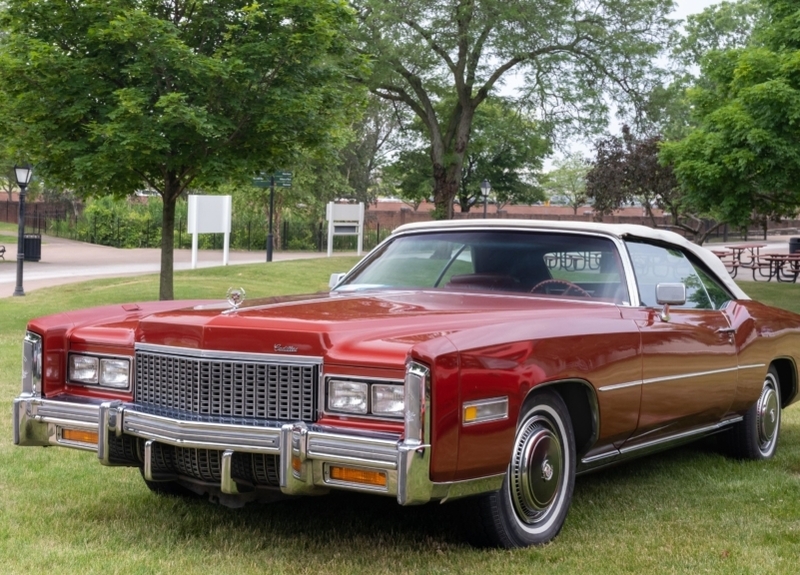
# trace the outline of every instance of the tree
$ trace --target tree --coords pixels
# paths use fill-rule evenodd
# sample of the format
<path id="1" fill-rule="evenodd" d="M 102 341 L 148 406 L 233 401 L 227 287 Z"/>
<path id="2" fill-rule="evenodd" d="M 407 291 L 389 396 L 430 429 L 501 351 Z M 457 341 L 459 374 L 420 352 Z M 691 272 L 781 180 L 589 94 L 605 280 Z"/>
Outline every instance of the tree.
<path id="1" fill-rule="evenodd" d="M 511 76 L 524 77 L 524 99 L 539 117 L 555 120 L 582 117 L 584 126 L 604 115 L 608 94 L 620 101 L 641 92 L 652 68 L 652 61 L 673 22 L 666 17 L 673 5 L 671 0 L 601 0 L 550 2 L 526 0 L 510 3 L 503 0 L 354 0 L 360 20 L 360 46 L 374 59 L 369 88 L 379 97 L 405 105 L 421 120 L 428 141 L 437 217 L 448 217 L 459 188 L 477 109 Z"/>
<path id="2" fill-rule="evenodd" d="M 588 196 L 594 199 L 594 209 L 597 215 L 608 215 L 622 206 L 636 201 L 640 202 L 653 227 L 658 227 L 652 207 L 657 206 L 668 213 L 671 219 L 670 225 L 691 235 L 697 243 L 703 243 L 708 236 L 720 226 L 720 222 L 709 221 L 710 209 L 706 211 L 698 210 L 691 200 L 685 196 L 670 166 L 659 162 L 659 150 L 662 140 L 659 136 L 636 138 L 627 125 L 623 127 L 621 137 L 612 136 L 598 142 L 596 159 L 586 177 Z"/>
<path id="3" fill-rule="evenodd" d="M 476 111 L 473 126 L 470 146 L 464 157 L 458 192 L 455 197 L 462 213 L 467 213 L 475 205 L 483 201 L 480 187 L 482 180 L 488 180 L 492 188 L 492 194 L 500 206 L 509 203 L 532 203 L 543 198 L 543 192 L 536 183 L 536 176 L 542 167 L 544 159 L 551 149 L 549 127 L 543 123 L 534 121 L 502 99 L 494 98 Z M 388 171 L 396 181 L 402 197 L 413 202 L 432 197 L 434 190 L 434 181 L 430 160 L 429 145 L 422 144 L 415 148 L 410 148 L 399 154 L 393 168 Z M 425 128 L 418 121 L 413 123 L 409 132 L 413 143 L 424 141 Z M 442 107 L 449 105 L 443 101 Z"/>
<path id="4" fill-rule="evenodd" d="M 545 198 L 541 187 L 536 184 L 538 174 L 542 168 L 544 159 L 551 151 L 549 127 L 533 120 L 514 108 L 509 102 L 493 97 L 476 110 L 472 131 L 471 143 L 466 153 L 457 197 L 462 212 L 468 212 L 473 205 L 482 201 L 481 184 L 486 179 L 491 185 L 491 192 L 497 203 L 498 209 L 509 203 L 530 204 Z"/>
<path id="5" fill-rule="evenodd" d="M 286 169 L 304 147 L 338 146 L 354 102 L 360 95 L 344 78 L 360 72 L 348 46 L 353 14 L 344 3 L 330 0 L 285 0 L 261 5 L 241 0 L 102 0 L 83 1 L 8 0 L 0 18 L 5 35 L 0 42 L 1 113 L 7 123 L 19 117 L 14 138 L 49 179 L 85 195 L 127 195 L 142 187 L 156 190 L 163 198 L 160 298 L 173 298 L 173 233 L 176 202 L 189 187 L 210 188 L 234 175 L 244 179 L 257 170 Z"/>
<path id="6" fill-rule="evenodd" d="M 695 128 L 682 141 L 666 143 L 663 147 L 662 160 L 673 165 L 676 174 L 689 199 L 702 210 L 714 210 L 725 220 L 739 227 L 746 227 L 753 219 L 792 217 L 800 207 L 800 130 L 797 121 L 800 110 L 800 82 L 797 71 L 800 60 L 800 42 L 796 33 L 800 10 L 795 3 L 781 0 L 766 0 L 762 3 L 768 16 L 760 20 L 751 42 L 744 47 L 710 51 L 702 60 L 702 71 L 705 81 L 690 92 Z"/>
<path id="7" fill-rule="evenodd" d="M 687 96 L 687 91 L 694 86 L 703 86 L 707 83 L 705 74 L 700 74 L 700 67 L 705 56 L 712 51 L 742 48 L 753 42 L 753 32 L 766 14 L 761 0 L 738 0 L 733 2 L 724 1 L 708 7 L 698 14 L 689 15 L 683 27 L 675 32 L 671 41 L 673 62 L 677 71 L 672 81 L 668 85 L 654 87 L 647 97 L 642 109 L 640 130 L 652 135 L 660 134 L 668 141 L 679 140 L 688 135 L 692 127 L 692 104 Z"/>
<path id="8" fill-rule="evenodd" d="M 594 210 L 598 216 L 608 215 L 623 206 L 639 201 L 652 218 L 651 208 L 660 194 L 669 193 L 677 184 L 670 169 L 659 165 L 657 153 L 658 138 L 637 139 L 627 125 L 624 125 L 621 136 L 612 136 L 602 139 L 596 143 L 596 158 L 586 176 L 586 189 L 588 197 L 594 199 Z"/>
<path id="9" fill-rule="evenodd" d="M 579 153 L 572 153 L 555 163 L 554 169 L 544 175 L 543 186 L 553 195 L 560 195 L 568 198 L 568 203 L 573 209 L 573 213 L 577 214 L 578 208 L 584 205 L 588 198 L 586 187 L 586 177 L 590 167 L 589 162 Z"/>
<path id="10" fill-rule="evenodd" d="M 763 0 L 738 0 L 733 2 L 725 1 L 708 7 L 698 14 L 689 15 L 683 33 L 675 44 L 674 56 L 681 60 L 688 66 L 699 67 L 708 53 L 721 50 L 740 49 L 750 45 L 753 40 L 752 34 L 765 15 Z"/>
<path id="11" fill-rule="evenodd" d="M 388 163 L 390 155 L 397 151 L 396 135 L 401 123 L 400 115 L 393 104 L 374 97 L 369 98 L 366 114 L 355 123 L 353 140 L 339 152 L 339 168 L 342 175 L 351 187 L 351 191 L 346 195 L 367 205 L 374 202 L 384 184 L 379 177 L 382 168 Z"/>
<path id="12" fill-rule="evenodd" d="M 382 170 L 382 176 L 401 199 L 416 211 L 422 203 L 426 201 L 432 196 L 433 186 L 433 180 L 430 168 L 429 154 L 426 149 L 407 149 L 400 152 L 394 162 Z"/>

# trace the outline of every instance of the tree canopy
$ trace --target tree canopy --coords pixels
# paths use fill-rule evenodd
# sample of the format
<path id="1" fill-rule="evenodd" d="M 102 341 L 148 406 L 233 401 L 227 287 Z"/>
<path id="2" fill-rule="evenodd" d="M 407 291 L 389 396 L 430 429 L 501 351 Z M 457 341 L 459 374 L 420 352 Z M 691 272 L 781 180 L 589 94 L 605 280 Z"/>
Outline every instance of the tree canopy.
<path id="1" fill-rule="evenodd" d="M 360 96 L 347 79 L 360 73 L 360 60 L 350 52 L 353 14 L 344 2 L 333 0 L 279 0 L 265 4 L 236 0 L 84 0 L 7 0 L 0 16 L 0 25 L 6 33 L 0 40 L 0 113 L 13 129 L 16 144 L 48 179 L 85 195 L 126 195 L 140 188 L 156 189 L 164 201 L 160 298 L 172 299 L 173 229 L 176 200 L 191 187 L 209 188 L 233 175 L 248 176 L 258 170 L 286 169 L 301 149 L 338 145 Z"/>
<path id="2" fill-rule="evenodd" d="M 573 208 L 573 213 L 577 215 L 577 210 L 588 200 L 586 181 L 586 177 L 591 167 L 590 163 L 579 153 L 575 152 L 555 162 L 553 169 L 544 175 L 542 183 L 551 196 L 562 196 L 567 199 L 568 205 Z"/>
<path id="3" fill-rule="evenodd" d="M 547 127 L 522 114 L 508 102 L 494 97 L 475 112 L 470 145 L 465 155 L 459 180 L 459 189 L 454 199 L 458 202 L 461 212 L 469 212 L 472 207 L 482 201 L 481 184 L 485 179 L 490 183 L 492 196 L 499 206 L 510 202 L 521 203 L 532 203 L 543 198 L 543 194 L 536 182 L 544 160 L 551 148 Z M 417 147 L 409 146 L 398 155 L 395 161 L 385 173 L 398 191 L 400 196 L 413 204 L 429 199 L 434 192 L 434 179 L 430 161 L 429 144 L 421 143 Z M 406 132 L 413 142 L 424 142 L 425 131 L 420 122 L 416 120 Z M 439 106 L 448 106 L 446 101 Z"/>
<path id="4" fill-rule="evenodd" d="M 369 85 L 374 94 L 408 107 L 421 120 L 428 140 L 437 216 L 446 218 L 451 212 L 452 200 L 458 195 L 476 111 L 490 94 L 513 80 L 521 83 L 520 96 L 540 119 L 554 123 L 580 117 L 585 125 L 603 116 L 609 95 L 618 101 L 645 91 L 642 86 L 649 78 L 653 60 L 673 22 L 666 17 L 674 6 L 671 0 L 600 0 L 552 2 L 526 0 L 510 3 L 504 0 L 353 0 L 360 20 L 360 47 L 373 58 L 373 72 Z M 447 98 L 447 106 L 439 106 Z"/>
<path id="5" fill-rule="evenodd" d="M 709 51 L 702 59 L 702 82 L 689 91 L 694 129 L 682 140 L 663 144 L 662 160 L 673 165 L 676 174 L 689 199 L 702 210 L 715 211 L 724 220 L 743 228 L 756 218 L 793 216 L 800 207 L 800 132 L 798 121 L 800 114 L 800 40 L 797 35 L 800 9 L 794 1 L 764 0 L 761 4 L 765 14 L 756 22 L 752 39 L 742 47 L 741 42 L 729 48 Z"/>

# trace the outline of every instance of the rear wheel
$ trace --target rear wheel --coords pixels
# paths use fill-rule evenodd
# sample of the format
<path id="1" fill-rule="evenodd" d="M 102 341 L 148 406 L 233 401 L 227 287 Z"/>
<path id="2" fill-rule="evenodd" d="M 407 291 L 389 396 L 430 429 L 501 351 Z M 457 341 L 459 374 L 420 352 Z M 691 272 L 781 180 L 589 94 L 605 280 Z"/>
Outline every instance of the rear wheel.
<path id="1" fill-rule="evenodd" d="M 571 502 L 575 477 L 575 443 L 569 413 L 561 397 L 552 391 L 544 391 L 532 396 L 526 403 L 516 431 L 511 460 L 501 489 L 497 492 L 485 495 L 476 500 L 480 524 L 475 536 L 477 544 L 511 548 L 543 544 L 554 538 L 562 528 Z"/>
<path id="2" fill-rule="evenodd" d="M 743 420 L 735 425 L 729 432 L 729 452 L 735 457 L 743 459 L 763 460 L 773 457 L 777 448 L 781 418 L 780 384 L 777 371 L 773 365 L 767 373 L 764 380 L 761 393 L 757 401 L 746 413 Z"/>

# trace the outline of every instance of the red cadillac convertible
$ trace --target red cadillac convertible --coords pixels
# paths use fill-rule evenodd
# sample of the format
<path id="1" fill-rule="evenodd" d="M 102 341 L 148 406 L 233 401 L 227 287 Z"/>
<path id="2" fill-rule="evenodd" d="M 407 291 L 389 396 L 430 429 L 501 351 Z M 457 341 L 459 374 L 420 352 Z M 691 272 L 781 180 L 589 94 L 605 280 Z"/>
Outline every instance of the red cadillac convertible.
<path id="1" fill-rule="evenodd" d="M 483 543 L 510 548 L 545 543 L 558 534 L 568 513 L 576 475 L 716 433 L 732 457 L 765 460 L 776 453 L 782 409 L 798 399 L 800 316 L 749 300 L 713 254 L 672 233 L 636 226 L 502 220 L 472 220 L 402 226 L 347 274 L 335 278 L 330 293 L 245 301 L 242 291 L 232 291 L 227 302 L 155 302 L 113 306 L 59 314 L 30 321 L 24 343 L 23 389 L 13 406 L 14 443 L 25 447 L 54 445 L 94 451 L 102 465 L 139 467 L 147 486 L 159 493 L 196 492 L 231 506 L 258 499 L 349 490 L 394 497 L 401 506 L 468 498 Z"/>

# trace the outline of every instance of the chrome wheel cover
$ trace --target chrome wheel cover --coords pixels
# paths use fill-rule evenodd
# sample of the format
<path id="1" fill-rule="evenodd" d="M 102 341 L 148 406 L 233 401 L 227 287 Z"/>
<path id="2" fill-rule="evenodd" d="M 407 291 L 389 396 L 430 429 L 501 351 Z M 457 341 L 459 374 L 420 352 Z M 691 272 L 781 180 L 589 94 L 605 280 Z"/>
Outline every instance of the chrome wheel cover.
<path id="1" fill-rule="evenodd" d="M 549 513 L 558 503 L 564 480 L 564 460 L 563 447 L 558 434 L 553 431 L 549 420 L 541 416 L 534 416 L 519 430 L 509 470 L 509 484 L 510 496 L 519 520 L 530 527 L 546 520 Z"/>
<path id="2" fill-rule="evenodd" d="M 780 423 L 780 410 L 779 391 L 777 387 L 777 382 L 770 372 L 765 380 L 761 395 L 756 405 L 756 417 L 759 448 L 764 453 L 770 452 L 773 448 L 776 441 Z"/>

